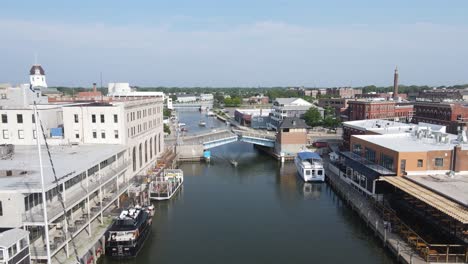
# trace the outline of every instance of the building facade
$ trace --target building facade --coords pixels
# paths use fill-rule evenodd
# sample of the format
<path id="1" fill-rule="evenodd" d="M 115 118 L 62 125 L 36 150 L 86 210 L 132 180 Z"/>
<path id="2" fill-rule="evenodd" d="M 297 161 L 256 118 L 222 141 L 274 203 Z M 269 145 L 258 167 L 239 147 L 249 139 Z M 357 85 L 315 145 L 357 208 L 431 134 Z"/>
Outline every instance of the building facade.
<path id="1" fill-rule="evenodd" d="M 326 90 L 326 94 L 334 97 L 343 98 L 356 98 L 354 97 L 358 94 L 362 94 L 362 89 L 356 88 L 347 87 L 343 87 L 335 88 L 337 87 L 333 88 L 330 88 Z"/>
<path id="2" fill-rule="evenodd" d="M 398 104 L 394 101 L 388 101 L 377 99 L 376 100 L 354 101 L 348 101 L 349 109 L 349 120 L 351 121 L 355 120 L 372 119 L 387 119 L 408 122 L 412 119 L 413 115 L 413 105 L 401 104 L 403 105 Z"/>
<path id="3" fill-rule="evenodd" d="M 466 123 L 468 119 L 468 106 L 463 103 L 455 103 L 443 102 L 439 103 L 417 102 L 414 105 L 414 116 L 412 120 L 413 123 L 423 122 L 442 125 L 446 126 L 448 133 L 456 134 L 459 129 L 466 127 Z"/>
<path id="4" fill-rule="evenodd" d="M 279 126 L 284 118 L 289 117 L 293 117 L 302 118 L 305 113 L 312 107 L 316 107 L 319 111 L 323 118 L 324 109 L 320 107 L 315 106 L 312 104 L 300 98 L 277 98 L 273 103 L 271 116 L 271 122 L 268 127 L 276 130 Z"/>
<path id="5" fill-rule="evenodd" d="M 22 229 L 10 229 L 0 233 L 0 262 L 7 264 L 30 264 L 29 237 L 29 233 Z"/>

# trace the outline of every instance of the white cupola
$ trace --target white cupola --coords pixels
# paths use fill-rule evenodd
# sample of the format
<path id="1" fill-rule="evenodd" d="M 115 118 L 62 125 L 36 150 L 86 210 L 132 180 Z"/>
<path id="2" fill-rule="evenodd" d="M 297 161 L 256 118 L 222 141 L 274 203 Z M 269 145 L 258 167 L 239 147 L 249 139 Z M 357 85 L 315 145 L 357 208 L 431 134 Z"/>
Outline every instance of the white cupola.
<path id="1" fill-rule="evenodd" d="M 47 88 L 46 78 L 45 76 L 45 72 L 41 66 L 42 65 L 36 64 L 35 64 L 31 67 L 30 72 L 30 82 L 33 88 L 41 88 L 39 87 Z"/>

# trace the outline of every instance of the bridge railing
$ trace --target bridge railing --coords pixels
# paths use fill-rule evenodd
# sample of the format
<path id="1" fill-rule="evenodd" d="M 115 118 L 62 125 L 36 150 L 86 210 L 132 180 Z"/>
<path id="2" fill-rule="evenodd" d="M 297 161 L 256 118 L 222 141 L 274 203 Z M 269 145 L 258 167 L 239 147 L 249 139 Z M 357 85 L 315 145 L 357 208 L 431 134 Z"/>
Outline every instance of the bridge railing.
<path id="1" fill-rule="evenodd" d="M 276 136 L 267 134 L 251 132 L 249 132 L 238 130 L 234 130 L 232 131 L 238 135 L 242 136 L 249 137 L 261 138 L 271 140 L 276 140 Z"/>

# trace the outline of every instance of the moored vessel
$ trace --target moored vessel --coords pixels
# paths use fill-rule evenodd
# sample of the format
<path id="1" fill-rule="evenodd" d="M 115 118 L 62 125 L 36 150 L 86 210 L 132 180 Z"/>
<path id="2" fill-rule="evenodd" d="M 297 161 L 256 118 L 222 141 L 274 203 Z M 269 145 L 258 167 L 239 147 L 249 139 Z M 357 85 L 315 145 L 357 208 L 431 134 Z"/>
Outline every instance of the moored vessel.
<path id="1" fill-rule="evenodd" d="M 137 207 L 125 209 L 120 214 L 114 221 L 109 229 L 106 233 L 105 240 L 105 251 L 106 255 L 115 258 L 128 258 L 135 257 L 141 249 L 151 230 L 152 216 L 150 211 L 137 206 Z"/>
<path id="2" fill-rule="evenodd" d="M 298 153 L 294 160 L 298 173 L 303 179 L 304 181 L 309 182 L 315 182 L 313 181 L 321 182 L 325 181 L 325 176 L 323 164 L 321 157 L 317 153 L 310 151 L 303 151 Z"/>
<path id="3" fill-rule="evenodd" d="M 149 198 L 153 200 L 166 200 L 171 199 L 174 194 L 179 190 L 184 180 L 183 175 L 183 171 L 179 169 L 167 169 L 163 171 L 163 175 L 154 179 L 150 184 L 149 189 Z"/>

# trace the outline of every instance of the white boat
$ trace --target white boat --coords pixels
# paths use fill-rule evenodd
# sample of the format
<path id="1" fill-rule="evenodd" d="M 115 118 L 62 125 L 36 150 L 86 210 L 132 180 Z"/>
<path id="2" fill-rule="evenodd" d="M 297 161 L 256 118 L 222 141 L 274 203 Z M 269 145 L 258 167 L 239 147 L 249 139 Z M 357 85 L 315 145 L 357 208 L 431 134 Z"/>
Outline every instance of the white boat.
<path id="1" fill-rule="evenodd" d="M 152 200 L 166 200 L 171 199 L 174 194 L 179 190 L 184 180 L 183 175 L 183 171 L 179 169 L 165 169 L 161 177 L 157 177 L 150 183 L 149 190 L 149 198 Z"/>
<path id="2" fill-rule="evenodd" d="M 206 122 L 202 120 L 199 122 L 199 126 L 206 126 Z"/>
<path id="3" fill-rule="evenodd" d="M 303 151 L 298 153 L 294 160 L 298 172 L 305 182 L 315 182 L 313 181 L 321 182 L 325 181 L 325 174 L 322 160 L 320 156 L 316 153 L 311 151 Z"/>
<path id="4" fill-rule="evenodd" d="M 206 115 L 209 116 L 215 116 L 215 113 L 211 111 L 208 111 Z"/>

